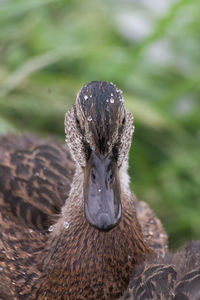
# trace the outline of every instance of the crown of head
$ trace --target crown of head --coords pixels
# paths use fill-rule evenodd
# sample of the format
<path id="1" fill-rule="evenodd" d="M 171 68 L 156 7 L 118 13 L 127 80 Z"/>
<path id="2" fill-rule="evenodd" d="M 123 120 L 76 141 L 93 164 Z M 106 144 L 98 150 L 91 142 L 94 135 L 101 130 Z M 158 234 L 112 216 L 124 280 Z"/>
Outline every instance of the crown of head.
<path id="1" fill-rule="evenodd" d="M 65 120 L 65 125 L 66 141 L 76 162 L 81 166 L 84 167 L 92 151 L 99 155 L 106 157 L 110 153 L 112 152 L 117 162 L 119 168 L 122 164 L 124 159 L 126 159 L 131 143 L 133 131 L 133 118 L 130 112 L 127 111 L 124 106 L 124 100 L 122 96 L 122 92 L 112 83 L 97 81 L 93 81 L 83 86 L 77 96 L 75 104 L 70 111 L 66 113 Z"/>

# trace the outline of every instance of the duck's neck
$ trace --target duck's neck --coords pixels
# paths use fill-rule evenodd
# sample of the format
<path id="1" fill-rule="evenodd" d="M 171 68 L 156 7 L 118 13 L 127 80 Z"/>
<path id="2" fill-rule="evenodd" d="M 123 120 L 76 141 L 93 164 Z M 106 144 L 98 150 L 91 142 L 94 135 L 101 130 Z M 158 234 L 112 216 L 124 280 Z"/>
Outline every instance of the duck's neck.
<path id="1" fill-rule="evenodd" d="M 40 292 L 48 294 L 47 299 L 51 299 L 48 293 L 49 289 L 54 292 L 54 297 L 58 297 L 63 295 L 63 290 L 68 293 L 65 299 L 76 299 L 81 295 L 87 299 L 91 296 L 94 299 L 116 299 L 124 290 L 128 284 L 131 271 L 136 263 L 142 261 L 149 252 L 148 246 L 144 242 L 140 227 L 136 217 L 134 207 L 129 198 L 129 192 L 126 194 L 122 186 L 122 218 L 120 224 L 108 232 L 101 232 L 90 225 L 85 218 L 83 206 L 83 192 L 82 190 L 83 176 L 81 169 L 77 169 L 72 183 L 70 195 L 63 209 L 62 214 L 56 225 L 51 235 L 44 262 L 44 267 L 47 272 L 47 276 L 41 288 Z"/>

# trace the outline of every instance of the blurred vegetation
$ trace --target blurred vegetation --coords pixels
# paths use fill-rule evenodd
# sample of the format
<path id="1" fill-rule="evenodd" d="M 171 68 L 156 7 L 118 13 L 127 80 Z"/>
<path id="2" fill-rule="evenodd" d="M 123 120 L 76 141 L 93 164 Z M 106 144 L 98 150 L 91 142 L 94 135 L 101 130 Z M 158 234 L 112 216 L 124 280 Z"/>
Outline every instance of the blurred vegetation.
<path id="1" fill-rule="evenodd" d="M 82 85 L 91 80 L 112 81 L 123 90 L 127 108 L 134 114 L 136 127 L 130 157 L 131 187 L 140 199 L 147 201 L 161 219 L 169 235 L 170 246 L 175 248 L 187 240 L 200 238 L 200 101 L 200 1 L 190 0 L 164 1 L 166 8 L 157 11 L 159 1 L 109 0 L 27 0 L 0 0 L 0 133 L 13 132 L 32 131 L 42 136 L 53 133 L 64 143 L 63 123 L 64 113 L 74 101 L 76 93 Z"/>

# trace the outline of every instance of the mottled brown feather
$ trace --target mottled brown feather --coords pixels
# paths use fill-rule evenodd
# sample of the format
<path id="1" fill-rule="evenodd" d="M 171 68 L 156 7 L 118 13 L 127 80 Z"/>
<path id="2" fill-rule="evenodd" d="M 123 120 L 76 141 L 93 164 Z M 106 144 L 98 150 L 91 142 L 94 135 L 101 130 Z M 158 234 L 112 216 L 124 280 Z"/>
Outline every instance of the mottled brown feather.
<path id="1" fill-rule="evenodd" d="M 181 250 L 176 253 L 169 253 L 163 258 L 147 259 L 144 264 L 137 266 L 134 271 L 128 288 L 124 295 L 119 299 L 124 300 L 150 300 L 154 299 L 171 300 L 200 300 L 200 241 L 196 241 L 188 244 Z"/>
<path id="2" fill-rule="evenodd" d="M 14 222 L 24 223 L 32 228 L 36 228 L 42 230 L 47 230 L 50 225 L 55 221 L 54 217 L 59 214 L 62 206 L 68 196 L 74 171 L 74 164 L 71 158 L 69 151 L 65 151 L 63 147 L 54 140 L 50 139 L 46 141 L 42 141 L 32 135 L 26 134 L 20 137 L 12 135 L 4 136 L 0 138 L 0 206 L 8 215 L 11 214 Z"/>

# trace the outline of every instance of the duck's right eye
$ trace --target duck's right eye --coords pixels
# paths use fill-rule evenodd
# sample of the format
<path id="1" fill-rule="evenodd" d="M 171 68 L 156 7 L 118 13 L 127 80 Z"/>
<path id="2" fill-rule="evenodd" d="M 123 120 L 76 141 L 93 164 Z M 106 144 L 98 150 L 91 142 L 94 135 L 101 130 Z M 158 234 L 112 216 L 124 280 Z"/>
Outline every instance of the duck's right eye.
<path id="1" fill-rule="evenodd" d="M 96 181 L 96 176 L 94 170 L 92 168 L 91 174 L 91 178 L 93 183 L 97 182 Z"/>

